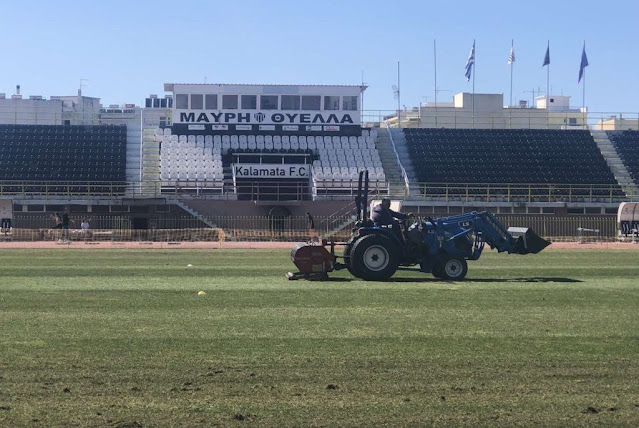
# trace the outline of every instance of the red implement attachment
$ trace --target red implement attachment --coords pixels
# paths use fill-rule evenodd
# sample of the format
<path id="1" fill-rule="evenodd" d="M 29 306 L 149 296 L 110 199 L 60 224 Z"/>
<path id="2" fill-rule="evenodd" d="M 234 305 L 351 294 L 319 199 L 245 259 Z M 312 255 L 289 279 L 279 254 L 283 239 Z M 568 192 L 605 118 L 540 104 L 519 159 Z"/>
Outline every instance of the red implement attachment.
<path id="1" fill-rule="evenodd" d="M 291 258 L 296 267 L 300 270 L 296 273 L 289 272 L 286 276 L 291 280 L 302 278 L 307 279 L 326 279 L 328 273 L 334 270 L 335 260 L 335 256 L 323 246 L 304 243 L 298 245 L 291 250 Z"/>

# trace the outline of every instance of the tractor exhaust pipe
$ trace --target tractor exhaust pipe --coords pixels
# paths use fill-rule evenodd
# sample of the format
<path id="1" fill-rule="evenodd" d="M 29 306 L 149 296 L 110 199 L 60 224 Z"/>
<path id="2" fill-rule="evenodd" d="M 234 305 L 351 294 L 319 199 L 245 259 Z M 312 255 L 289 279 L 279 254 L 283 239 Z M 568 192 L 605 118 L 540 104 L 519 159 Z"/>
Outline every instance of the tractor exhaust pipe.
<path id="1" fill-rule="evenodd" d="M 512 253 L 525 255 L 526 254 L 537 254 L 552 243 L 537 235 L 532 229 L 523 227 L 508 227 L 508 232 L 512 237 L 516 239 Z"/>

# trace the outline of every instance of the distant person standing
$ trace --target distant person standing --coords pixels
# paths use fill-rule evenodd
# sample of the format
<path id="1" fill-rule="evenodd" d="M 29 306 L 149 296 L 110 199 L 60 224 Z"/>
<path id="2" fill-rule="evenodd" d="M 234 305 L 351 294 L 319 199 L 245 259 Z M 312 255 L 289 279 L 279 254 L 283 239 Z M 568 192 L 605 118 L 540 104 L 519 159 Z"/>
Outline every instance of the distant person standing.
<path id="1" fill-rule="evenodd" d="M 310 212 L 306 212 L 307 220 L 307 227 L 309 230 L 310 231 L 314 231 L 315 227 L 314 223 L 314 219 Z"/>
<path id="2" fill-rule="evenodd" d="M 70 241 L 69 232 L 69 223 L 75 221 L 70 220 L 69 215 L 69 209 L 70 208 L 66 207 L 62 215 L 62 241 Z"/>
<path id="3" fill-rule="evenodd" d="M 85 240 L 89 238 L 90 237 L 90 233 L 89 230 L 90 226 L 88 220 L 89 219 L 83 218 L 80 226 L 82 235 Z"/>
<path id="4" fill-rule="evenodd" d="M 307 218 L 307 227 L 309 235 L 311 239 L 311 241 L 318 241 L 318 238 L 315 229 L 314 219 L 312 215 L 307 210 L 306 214 Z"/>

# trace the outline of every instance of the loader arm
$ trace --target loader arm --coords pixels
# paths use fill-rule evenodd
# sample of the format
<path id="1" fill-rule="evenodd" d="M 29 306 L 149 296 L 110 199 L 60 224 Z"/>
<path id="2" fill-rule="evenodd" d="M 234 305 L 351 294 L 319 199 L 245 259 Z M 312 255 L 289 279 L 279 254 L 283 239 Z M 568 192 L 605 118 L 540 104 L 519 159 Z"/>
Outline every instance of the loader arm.
<path id="1" fill-rule="evenodd" d="M 520 254 L 538 253 L 551 243 L 536 235 L 531 229 L 518 227 L 506 229 L 490 212 L 484 211 L 482 212 L 475 212 L 439 219 L 438 224 L 450 232 L 455 231 L 447 240 L 454 240 L 461 236 L 474 233 L 475 237 L 473 259 L 478 259 L 483 248 L 483 243 L 487 243 L 491 248 L 495 248 L 500 252 Z"/>

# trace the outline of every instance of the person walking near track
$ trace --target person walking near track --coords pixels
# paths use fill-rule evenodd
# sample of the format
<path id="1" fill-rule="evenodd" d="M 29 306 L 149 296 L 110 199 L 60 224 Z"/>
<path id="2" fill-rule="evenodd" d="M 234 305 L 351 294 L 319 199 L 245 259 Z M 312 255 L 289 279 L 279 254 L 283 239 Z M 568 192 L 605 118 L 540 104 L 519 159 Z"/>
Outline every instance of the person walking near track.
<path id="1" fill-rule="evenodd" d="M 70 242 L 69 229 L 69 223 L 72 222 L 76 223 L 75 222 L 69 218 L 69 209 L 67 206 L 64 210 L 62 217 L 62 235 L 61 240 L 64 242 Z"/>

